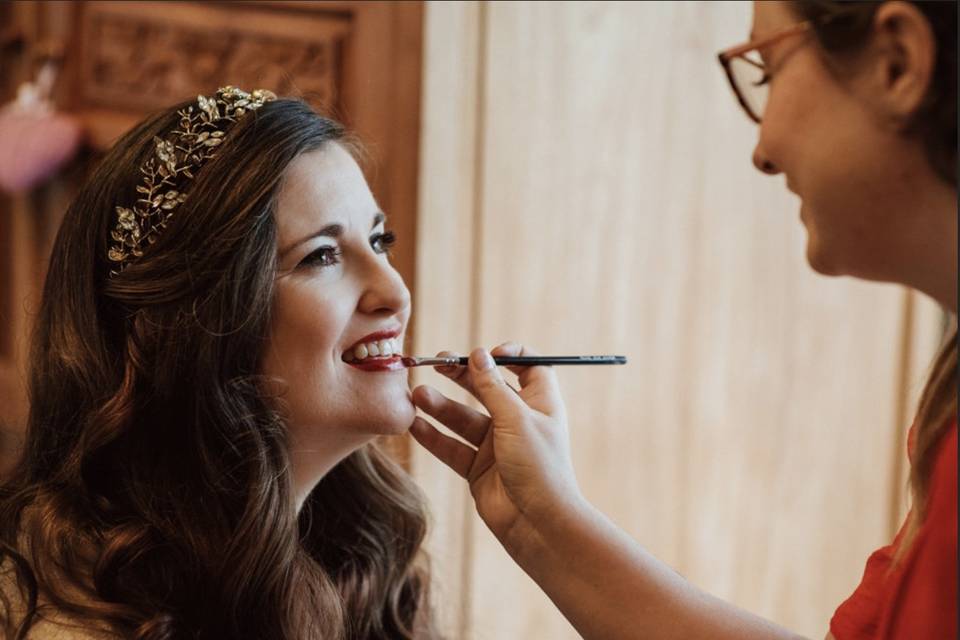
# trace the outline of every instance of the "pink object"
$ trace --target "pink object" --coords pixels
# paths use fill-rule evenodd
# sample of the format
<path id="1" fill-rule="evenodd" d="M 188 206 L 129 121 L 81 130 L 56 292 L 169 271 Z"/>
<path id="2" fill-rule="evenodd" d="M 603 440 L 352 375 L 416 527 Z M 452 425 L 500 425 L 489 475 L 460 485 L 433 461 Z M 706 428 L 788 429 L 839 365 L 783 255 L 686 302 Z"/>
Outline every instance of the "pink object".
<path id="1" fill-rule="evenodd" d="M 58 64 L 53 58 L 43 64 L 34 80 L 19 85 L 15 101 L 0 110 L 0 190 L 15 193 L 26 191 L 46 180 L 77 153 L 82 133 L 80 123 L 74 118 L 56 112 L 50 96 L 58 71 Z"/>
<path id="2" fill-rule="evenodd" d="M 23 111 L 17 104 L 0 112 L 0 189 L 10 193 L 24 192 L 45 181 L 76 154 L 81 138 L 82 128 L 76 119 L 63 114 L 37 109 L 38 113 Z"/>

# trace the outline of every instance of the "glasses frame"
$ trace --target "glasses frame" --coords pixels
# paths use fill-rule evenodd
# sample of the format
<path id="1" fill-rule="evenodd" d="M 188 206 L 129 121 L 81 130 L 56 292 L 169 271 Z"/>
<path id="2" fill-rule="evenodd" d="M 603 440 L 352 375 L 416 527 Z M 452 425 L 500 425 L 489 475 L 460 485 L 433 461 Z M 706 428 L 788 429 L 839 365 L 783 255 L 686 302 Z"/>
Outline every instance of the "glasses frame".
<path id="1" fill-rule="evenodd" d="M 787 27 L 765 37 L 728 48 L 718 53 L 718 59 L 724 71 L 738 101 L 750 119 L 758 124 L 762 121 L 760 114 L 755 114 L 743 95 L 734 78 L 731 62 L 736 57 L 762 70 L 764 66 L 746 57 L 745 54 L 780 42 L 793 36 L 808 33 L 813 27 L 813 21 L 808 20 Z"/>

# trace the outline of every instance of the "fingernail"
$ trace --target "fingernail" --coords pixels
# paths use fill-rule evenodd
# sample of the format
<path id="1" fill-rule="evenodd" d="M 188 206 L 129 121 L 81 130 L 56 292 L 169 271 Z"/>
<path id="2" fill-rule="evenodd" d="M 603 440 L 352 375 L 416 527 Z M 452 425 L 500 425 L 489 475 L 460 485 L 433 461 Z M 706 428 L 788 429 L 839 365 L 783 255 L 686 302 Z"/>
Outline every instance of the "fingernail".
<path id="1" fill-rule="evenodd" d="M 492 369 L 495 365 L 494 360 L 486 350 L 481 348 L 474 350 L 472 360 L 478 370 L 487 370 Z"/>

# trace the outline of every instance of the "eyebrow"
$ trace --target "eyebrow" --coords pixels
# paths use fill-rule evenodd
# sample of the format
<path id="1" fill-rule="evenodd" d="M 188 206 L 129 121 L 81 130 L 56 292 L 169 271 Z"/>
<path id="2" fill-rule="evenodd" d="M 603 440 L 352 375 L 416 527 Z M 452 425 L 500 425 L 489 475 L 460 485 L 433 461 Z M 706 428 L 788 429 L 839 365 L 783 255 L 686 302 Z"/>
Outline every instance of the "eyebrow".
<path id="1" fill-rule="evenodd" d="M 330 224 L 316 231 L 286 247 L 279 252 L 278 258 L 281 259 L 294 249 L 311 240 L 318 237 L 329 237 L 336 238 L 343 234 L 343 226 L 339 224 Z M 374 215 L 372 227 L 372 230 L 385 221 L 386 217 L 383 212 L 379 211 Z"/>

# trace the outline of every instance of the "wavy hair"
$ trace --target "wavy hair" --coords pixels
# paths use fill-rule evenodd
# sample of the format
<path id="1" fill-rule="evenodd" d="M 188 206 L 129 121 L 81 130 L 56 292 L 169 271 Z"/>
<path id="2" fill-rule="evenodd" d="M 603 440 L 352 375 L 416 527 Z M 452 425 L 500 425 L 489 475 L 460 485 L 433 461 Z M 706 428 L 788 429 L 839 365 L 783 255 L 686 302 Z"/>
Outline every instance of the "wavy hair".
<path id="1" fill-rule="evenodd" d="M 936 42 L 936 55 L 929 89 L 920 107 L 902 133 L 915 136 L 923 143 L 929 163 L 939 177 L 955 188 L 957 181 L 957 1 L 941 2 L 911 2 L 928 20 Z M 895 558 L 901 561 L 913 542 L 926 513 L 930 477 L 941 437 L 957 419 L 958 349 L 956 315 L 951 318 L 952 327 L 939 351 L 921 395 L 913 427 L 913 444 L 909 479 L 912 507 Z M 873 17 L 883 2 L 851 0 L 795 0 L 792 5 L 799 18 L 814 21 L 814 32 L 820 47 L 835 70 L 849 68 L 854 57 L 865 49 L 873 32 Z M 834 19 L 822 20 L 830 15 Z"/>
<path id="2" fill-rule="evenodd" d="M 250 112 L 231 127 L 217 153 L 196 175 L 189 194 L 155 244 L 123 272 L 110 279 L 107 252 L 115 205 L 133 200 L 141 166 L 153 152 L 153 138 L 173 130 L 187 101 L 142 122 L 110 150 L 67 211 L 54 245 L 33 338 L 28 382 L 30 405 L 24 453 L 0 493 L 0 542 L 24 597 L 26 613 L 17 619 L 7 602 L 7 636 L 22 639 L 48 607 L 88 624 L 141 640 L 206 639 L 352 639 L 433 637 L 428 601 L 429 571 L 421 546 L 426 520 L 423 498 L 405 472 L 372 444 L 353 453 L 325 476 L 297 514 L 292 490 L 282 403 L 266 393 L 259 367 L 268 334 L 276 266 L 275 200 L 286 168 L 299 155 L 334 142 L 350 146 L 342 127 L 299 100 L 281 99 Z"/>

